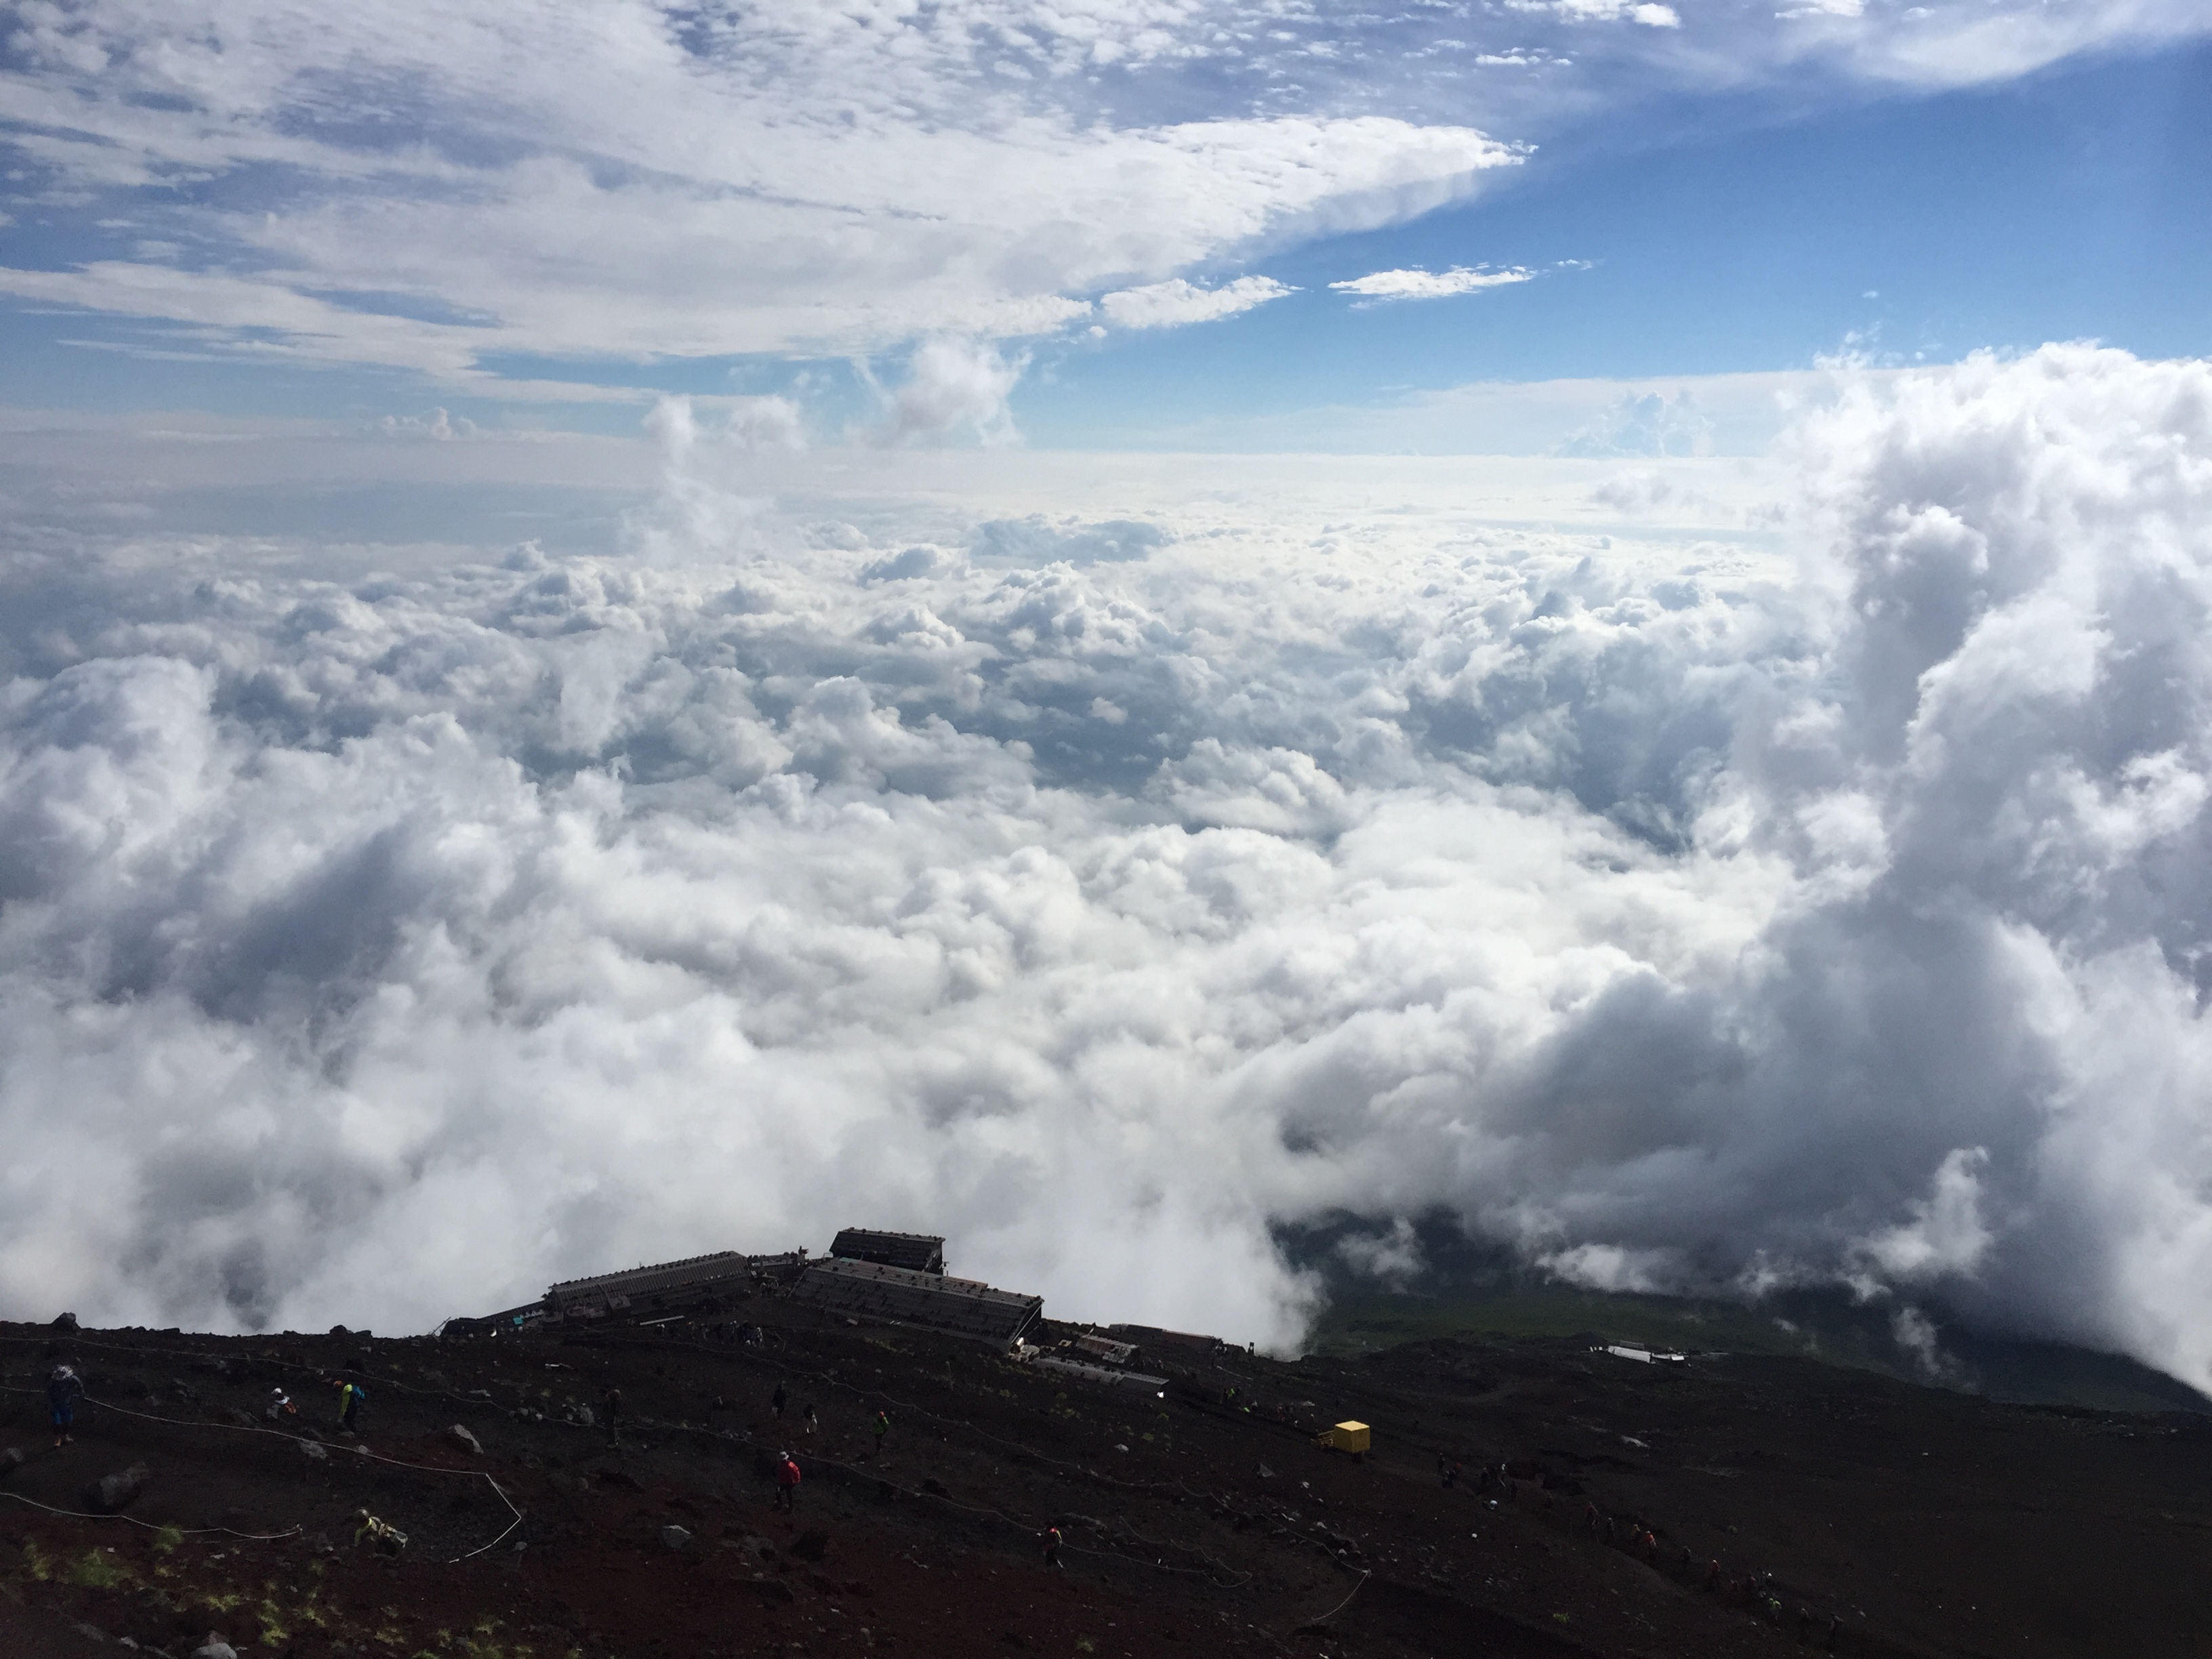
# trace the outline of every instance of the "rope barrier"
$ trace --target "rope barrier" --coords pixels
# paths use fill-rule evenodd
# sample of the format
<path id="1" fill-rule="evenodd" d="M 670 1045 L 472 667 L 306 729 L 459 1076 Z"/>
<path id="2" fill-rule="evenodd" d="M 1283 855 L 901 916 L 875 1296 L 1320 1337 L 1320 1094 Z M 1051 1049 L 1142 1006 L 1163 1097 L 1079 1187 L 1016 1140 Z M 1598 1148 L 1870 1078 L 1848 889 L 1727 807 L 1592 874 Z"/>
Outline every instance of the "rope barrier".
<path id="1" fill-rule="evenodd" d="M 71 1511 L 48 1505 L 12 1492 L 0 1491 L 0 1496 L 53 1515 L 78 1519 L 104 1521 L 122 1521 L 153 1532 L 173 1531 L 186 1536 L 220 1534 L 246 1541 L 274 1541 L 300 1534 L 303 1528 L 296 1525 L 280 1533 L 264 1534 L 244 1534 L 225 1528 L 187 1528 L 147 1522 L 118 1513 Z"/>
<path id="2" fill-rule="evenodd" d="M 1162 1483 L 1125 1482 L 1063 1460 L 1053 1458 L 1021 1443 L 992 1433 L 962 1419 L 953 1419 L 898 1398 L 882 1389 L 864 1389 L 824 1373 L 813 1371 L 763 1356 L 761 1361 L 787 1376 L 809 1379 L 820 1386 L 872 1396 L 901 1407 L 902 1411 L 991 1441 L 1053 1467 L 1071 1470 L 1100 1484 L 1139 1492 L 1164 1492 Z M 1238 1571 L 1216 1561 L 1202 1550 L 1188 1545 L 1156 1544 L 1132 1532 L 1132 1535 L 1154 1547 L 1194 1554 L 1207 1563 L 1209 1579 L 1213 1571 L 1237 1576 Z M 1042 1529 L 995 1510 L 974 1509 L 939 1494 L 922 1494 L 937 1498 L 956 1508 L 971 1508 L 971 1512 L 992 1514 L 1026 1530 L 1040 1533 Z M 720 1351 L 698 1343 L 681 1343 L 662 1339 L 659 1346 L 681 1346 L 713 1356 Z M 672 1424 L 674 1428 L 730 1438 L 730 1431 Z M 1135 1559 L 1109 1552 L 1091 1552 L 1069 1545 L 1077 1553 L 1098 1554 L 1126 1561 Z M 1244 1572 L 1231 1583 L 1216 1585 L 1219 1588 L 1237 1588 L 1255 1576 Z M 1163 1571 L 1198 1573 L 1200 1569 L 1167 1567 L 1163 1562 L 1150 1564 Z M 848 1465 L 817 1454 L 816 1460 L 839 1468 L 850 1468 Z M 746 1443 L 755 1443 L 749 1434 L 742 1437 Z"/>
<path id="3" fill-rule="evenodd" d="M 1349 1594 L 1335 1607 L 1318 1619 L 1309 1622 L 1315 1625 L 1324 1624 L 1344 1610 L 1364 1586 L 1372 1574 L 1369 1570 L 1356 1570 L 1358 1573 L 1358 1579 Z"/>
<path id="4" fill-rule="evenodd" d="M 446 1565 L 457 1565 L 489 1549 L 512 1534 L 525 1520 L 524 1512 L 515 1506 L 498 1482 L 486 1471 L 416 1463 L 372 1452 L 365 1445 L 357 1445 L 350 1455 L 388 1466 L 420 1472 L 484 1480 L 514 1518 L 511 1524 L 489 1543 L 449 1560 Z M 172 1419 L 133 1410 L 88 1395 L 84 1396 L 87 1404 L 125 1417 L 174 1427 L 267 1436 L 295 1444 L 322 1444 L 278 1429 L 266 1429 L 247 1425 L 199 1422 Z M 0 1392 L 36 1395 L 40 1391 L 0 1385 Z M 296 1526 L 290 1532 L 272 1536 L 288 1536 L 301 1530 Z M 225 1531 L 222 1528 L 204 1528 L 198 1531 Z"/>
<path id="5" fill-rule="evenodd" d="M 1070 1472 L 1097 1484 L 1132 1492 L 1166 1493 L 1170 1483 L 1123 1480 L 1015 1441 L 889 1394 L 784 1361 L 674 1339 L 647 1337 L 638 1346 L 680 1347 L 720 1358 L 746 1360 L 825 1388 L 879 1398 L 917 1417 L 988 1440 L 1049 1467 Z M 1163 1561 L 1146 1562 L 1115 1551 L 1090 1550 L 1064 1540 L 1064 1547 L 1075 1553 L 1146 1565 L 1158 1571 L 1206 1577 L 1218 1588 L 1235 1589 L 1257 1576 L 1234 1569 L 1196 1547 L 1147 1540 L 1130 1528 L 1130 1536 L 1150 1547 L 1192 1554 L 1207 1565 L 1203 1568 L 1170 1566 Z M 912 1489 L 817 1453 L 810 1459 L 859 1478 L 871 1478 L 910 1497 L 932 1498 L 952 1508 L 993 1517 L 1024 1531 L 1040 1533 L 1042 1528 L 998 1509 L 965 1504 L 945 1495 Z M 493 1540 L 449 1562 L 456 1565 L 493 1547 L 513 1533 L 526 1517 L 486 1472 L 410 1463 L 356 1448 L 354 1453 L 391 1466 L 437 1474 L 471 1475 L 485 1479 L 516 1519 Z M 191 1422 L 141 1413 L 88 1397 L 88 1403 L 143 1420 L 185 1428 L 208 1428 L 268 1435 L 306 1444 L 303 1437 L 244 1425 Z M 0 1340 L 33 1343 L 67 1340 L 71 1346 L 135 1354 L 161 1353 L 173 1357 L 207 1358 L 204 1351 L 39 1336 L 6 1336 Z M 378 1384 L 409 1395 L 435 1397 L 465 1405 L 498 1404 L 486 1391 L 467 1395 L 447 1389 L 418 1389 L 383 1376 Z M 751 1435 L 680 1423 L 659 1423 L 657 1428 L 709 1436 L 763 1449 Z M 256 1356 L 255 1360 L 288 1372 L 323 1376 L 326 1369 Z M 544 1425 L 590 1431 L 597 1427 L 542 1414 L 536 1420 Z M 611 1331 L 583 1346 L 628 1346 Z M 1315 1545 L 1335 1561 L 1338 1553 L 1315 1540 L 1299 1537 L 1297 1541 Z M 1187 1496 L 1210 1502 L 1178 1480 L 1171 1486 Z M 38 1390 L 9 1389 L 8 1392 L 36 1394 Z M 1228 1583 L 1214 1577 L 1229 1574 Z"/>

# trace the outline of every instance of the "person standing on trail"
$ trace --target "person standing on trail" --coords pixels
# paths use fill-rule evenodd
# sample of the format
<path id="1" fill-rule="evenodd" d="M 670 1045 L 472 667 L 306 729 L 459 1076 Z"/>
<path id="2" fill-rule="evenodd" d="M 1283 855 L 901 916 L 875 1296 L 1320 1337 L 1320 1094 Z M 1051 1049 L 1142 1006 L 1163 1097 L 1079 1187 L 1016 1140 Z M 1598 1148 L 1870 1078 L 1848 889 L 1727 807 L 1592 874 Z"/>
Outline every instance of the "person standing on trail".
<path id="1" fill-rule="evenodd" d="M 608 1443 L 611 1447 L 619 1447 L 618 1426 L 622 1411 L 622 1396 L 619 1388 L 609 1387 L 602 1391 L 602 1410 L 605 1417 Z"/>
<path id="2" fill-rule="evenodd" d="M 780 1462 L 775 1474 L 778 1489 L 775 1507 L 787 1513 L 795 1512 L 795 1496 L 803 1476 L 795 1460 L 788 1451 L 779 1453 Z"/>
<path id="3" fill-rule="evenodd" d="M 1062 1570 L 1060 1557 L 1062 1538 L 1060 1530 L 1056 1524 L 1048 1524 L 1043 1534 L 1043 1565 L 1048 1569 Z"/>
<path id="4" fill-rule="evenodd" d="M 787 1400 L 787 1395 L 784 1383 L 779 1381 L 769 1401 L 775 1416 L 781 1421 L 785 1413 Z"/>
<path id="5" fill-rule="evenodd" d="M 357 1434 L 357 1419 L 359 1412 L 367 1397 L 365 1389 L 349 1378 L 337 1382 L 341 1427 L 347 1434 Z"/>
<path id="6" fill-rule="evenodd" d="M 872 1461 L 879 1461 L 890 1425 L 890 1421 L 886 1412 L 879 1408 L 870 1425 L 870 1431 L 873 1437 L 872 1456 Z"/>
<path id="7" fill-rule="evenodd" d="M 815 1407 L 810 1402 L 804 1407 L 801 1415 L 803 1431 L 808 1437 L 813 1436 L 818 1428 L 818 1419 Z"/>
<path id="8" fill-rule="evenodd" d="M 73 1439 L 74 1410 L 76 1403 L 84 1392 L 82 1384 L 71 1365 L 63 1364 L 55 1368 L 50 1376 L 46 1391 L 52 1423 L 55 1434 L 55 1445 L 58 1449 Z"/>

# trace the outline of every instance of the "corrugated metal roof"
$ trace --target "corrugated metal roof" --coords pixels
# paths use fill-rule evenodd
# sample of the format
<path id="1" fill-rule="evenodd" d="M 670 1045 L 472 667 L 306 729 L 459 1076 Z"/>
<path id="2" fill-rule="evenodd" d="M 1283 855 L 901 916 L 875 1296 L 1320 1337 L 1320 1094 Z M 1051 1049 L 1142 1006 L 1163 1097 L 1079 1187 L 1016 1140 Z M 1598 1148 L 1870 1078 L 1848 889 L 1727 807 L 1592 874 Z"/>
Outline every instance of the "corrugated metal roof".
<path id="1" fill-rule="evenodd" d="M 801 1276 L 792 1294 L 799 1302 L 835 1313 L 927 1325 L 998 1342 L 1010 1342 L 1041 1316 L 1042 1297 L 998 1290 L 979 1282 L 864 1261 L 835 1259 L 812 1264 Z"/>
<path id="2" fill-rule="evenodd" d="M 847 1227 L 837 1234 L 830 1251 L 830 1256 L 873 1263 L 931 1273 L 943 1273 L 945 1264 L 942 1237 L 925 1236 Z"/>
<path id="3" fill-rule="evenodd" d="M 738 1252 L 724 1251 L 555 1284 L 546 1291 L 546 1302 L 556 1308 L 581 1299 L 618 1295 L 632 1298 L 744 1274 L 750 1270 L 750 1258 Z"/>

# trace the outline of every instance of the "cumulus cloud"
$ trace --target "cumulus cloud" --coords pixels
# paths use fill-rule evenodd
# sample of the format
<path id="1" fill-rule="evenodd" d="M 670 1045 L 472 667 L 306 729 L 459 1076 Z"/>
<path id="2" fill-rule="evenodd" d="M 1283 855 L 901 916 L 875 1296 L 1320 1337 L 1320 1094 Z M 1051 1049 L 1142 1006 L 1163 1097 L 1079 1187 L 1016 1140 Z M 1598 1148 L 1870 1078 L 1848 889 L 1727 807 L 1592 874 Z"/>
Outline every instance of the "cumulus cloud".
<path id="1" fill-rule="evenodd" d="M 1025 365 L 1021 358 L 1008 359 L 991 344 L 974 340 L 939 337 L 926 341 L 910 355 L 905 380 L 885 394 L 886 411 L 874 434 L 879 441 L 894 444 L 950 438 L 964 433 L 990 448 L 1015 442 L 1017 434 L 1008 402 Z"/>
<path id="2" fill-rule="evenodd" d="M 1422 300 L 1444 298 L 1533 280 L 1537 272 L 1519 267 L 1498 269 L 1455 267 L 1440 273 L 1416 268 L 1385 270 L 1328 284 L 1333 290 L 1352 294 L 1370 300 Z"/>
<path id="3" fill-rule="evenodd" d="M 1213 320 L 1240 313 L 1297 290 L 1266 276 L 1246 276 L 1213 287 L 1202 287 L 1180 278 L 1108 294 L 1098 303 L 1109 322 L 1125 329 L 1155 329 Z"/>
<path id="4" fill-rule="evenodd" d="M 1688 390 L 1679 390 L 1671 397 L 1657 392 L 1625 392 L 1612 406 L 1557 446 L 1558 454 L 1583 458 L 1692 456 L 1711 452 L 1714 420 Z"/>
<path id="5" fill-rule="evenodd" d="M 2212 367 L 2057 347 L 2023 359 L 1843 380 L 1790 435 L 1791 505 L 1765 542 L 1600 538 L 1359 491 L 1322 503 L 1210 462 L 1206 490 L 1076 516 L 966 501 L 933 458 L 858 453 L 921 482 L 718 508 L 702 410 L 657 421 L 672 489 L 617 554 L 396 550 L 13 523 L 0 575 L 0 1131 L 9 1140 L 0 1306 L 147 1322 L 415 1327 L 617 1261 L 820 1240 L 849 1218 L 948 1231 L 961 1269 L 1045 1292 L 1056 1308 L 1294 1340 L 1314 1290 L 1275 1247 L 1276 1229 L 1352 1216 L 1340 1259 L 1390 1280 L 1419 1268 L 1409 1226 L 1447 1220 L 1577 1283 L 1726 1293 L 1824 1282 L 1898 1297 L 1897 1340 L 1942 1364 L 1936 1321 L 2098 1343 L 2209 1383 L 2211 985 Z M 489 447 L 378 444 L 379 454 L 441 461 Z"/>

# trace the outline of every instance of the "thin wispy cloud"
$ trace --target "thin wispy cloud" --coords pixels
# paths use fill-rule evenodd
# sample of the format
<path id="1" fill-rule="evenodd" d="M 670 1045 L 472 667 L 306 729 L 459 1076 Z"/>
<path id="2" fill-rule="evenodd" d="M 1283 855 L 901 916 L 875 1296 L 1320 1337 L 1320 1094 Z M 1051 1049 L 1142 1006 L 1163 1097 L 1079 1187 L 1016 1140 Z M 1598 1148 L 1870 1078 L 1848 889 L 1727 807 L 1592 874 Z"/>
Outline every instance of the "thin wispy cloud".
<path id="1" fill-rule="evenodd" d="M 1268 276 L 1244 276 L 1209 288 L 1179 278 L 1103 295 L 1098 307 L 1109 323 L 1125 329 L 1152 329 L 1182 326 L 1233 316 L 1297 291 Z"/>
<path id="2" fill-rule="evenodd" d="M 1837 94 L 2001 79 L 2075 53 L 2201 33 L 2203 9 L 2182 3 L 1952 4 L 1806 15 L 1576 0 L 1491 13 L 1337 15 L 1231 0 L 1032 8 L 984 1 L 881 14 L 805 1 L 770 9 L 646 3 L 473 13 L 411 0 L 316 15 L 271 0 L 90 0 L 19 9 L 0 70 L 0 128 L 15 163 L 6 208 L 18 221 L 0 294 L 160 325 L 146 349 L 215 350 L 250 363 L 388 367 L 475 392 L 550 397 L 557 374 L 517 373 L 514 363 L 902 350 L 932 335 L 1012 340 L 1089 326 L 1103 295 L 1134 316 L 1174 310 L 1161 286 L 1218 270 L 1306 236 L 1392 225 L 1470 195 L 1553 135 L 1643 100 L 1810 81 Z"/>
<path id="3" fill-rule="evenodd" d="M 1503 269 L 1453 267 L 1439 273 L 1415 268 L 1377 271 L 1358 278 L 1331 282 L 1329 289 L 1372 301 L 1425 300 L 1447 298 L 1533 281 L 1540 273 L 1520 266 Z"/>

